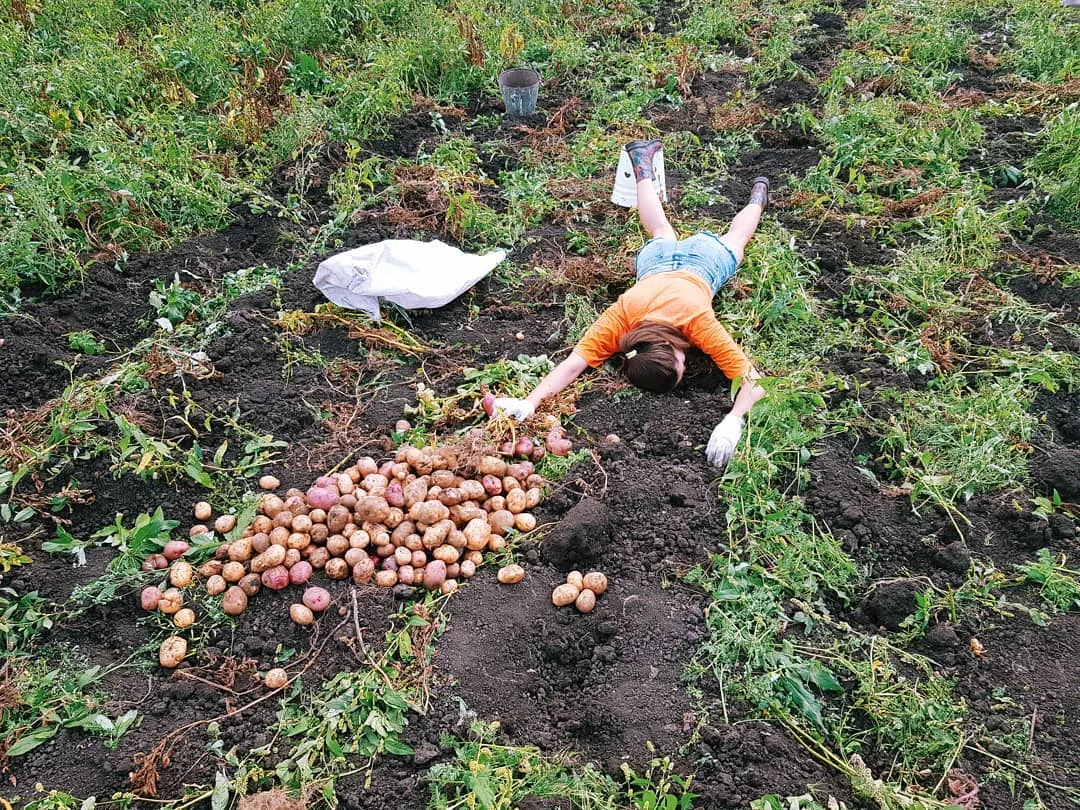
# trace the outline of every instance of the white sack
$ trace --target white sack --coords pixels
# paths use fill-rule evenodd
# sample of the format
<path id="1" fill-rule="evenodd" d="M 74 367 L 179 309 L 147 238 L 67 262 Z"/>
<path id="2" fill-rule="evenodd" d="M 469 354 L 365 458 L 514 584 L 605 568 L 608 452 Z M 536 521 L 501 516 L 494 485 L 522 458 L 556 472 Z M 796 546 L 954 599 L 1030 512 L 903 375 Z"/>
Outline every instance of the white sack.
<path id="1" fill-rule="evenodd" d="M 407 309 L 432 308 L 441 307 L 456 298 L 491 272 L 506 257 L 506 251 L 499 249 L 482 256 L 465 253 L 440 241 L 425 242 L 414 240 L 384 240 L 329 257 L 320 264 L 313 279 L 314 284 L 332 303 L 345 308 L 363 311 L 376 320 L 380 320 L 379 299 L 384 299 Z"/>

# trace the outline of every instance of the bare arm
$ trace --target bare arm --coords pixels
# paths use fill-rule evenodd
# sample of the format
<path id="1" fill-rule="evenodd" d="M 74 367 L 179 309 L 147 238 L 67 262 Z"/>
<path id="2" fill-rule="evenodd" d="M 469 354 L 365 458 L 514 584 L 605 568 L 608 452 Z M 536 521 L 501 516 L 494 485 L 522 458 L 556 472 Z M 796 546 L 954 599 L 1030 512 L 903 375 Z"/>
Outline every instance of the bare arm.
<path id="1" fill-rule="evenodd" d="M 588 367 L 586 361 L 574 351 L 569 356 L 561 362 L 543 378 L 536 388 L 528 395 L 527 399 L 536 409 L 546 397 L 559 393 L 577 378 Z"/>
<path id="2" fill-rule="evenodd" d="M 730 414 L 742 419 L 760 399 L 765 396 L 765 389 L 755 382 L 762 376 L 752 366 L 744 378 L 734 401 Z"/>

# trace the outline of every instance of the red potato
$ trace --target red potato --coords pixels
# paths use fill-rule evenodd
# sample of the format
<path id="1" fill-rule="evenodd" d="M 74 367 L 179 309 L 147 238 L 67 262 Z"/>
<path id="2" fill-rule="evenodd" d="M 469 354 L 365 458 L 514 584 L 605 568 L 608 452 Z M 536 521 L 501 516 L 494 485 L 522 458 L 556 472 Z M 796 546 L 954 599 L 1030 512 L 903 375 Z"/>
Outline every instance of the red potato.
<path id="1" fill-rule="evenodd" d="M 294 564 L 289 570 L 289 579 L 291 584 L 296 585 L 304 584 L 309 580 L 313 573 L 313 568 L 309 562 L 303 560 Z"/>
<path id="2" fill-rule="evenodd" d="M 331 600 L 329 592 L 320 587 L 310 587 L 305 590 L 302 599 L 303 604 L 314 612 L 321 612 L 325 610 L 330 606 Z"/>
<path id="3" fill-rule="evenodd" d="M 276 591 L 281 590 L 288 586 L 290 582 L 289 577 L 289 570 L 283 565 L 279 565 L 262 572 L 261 578 L 263 585 L 268 588 Z"/>
<path id="4" fill-rule="evenodd" d="M 555 425 L 548 433 L 546 439 L 545 444 L 547 451 L 557 456 L 567 456 L 571 450 L 573 445 L 570 441 L 565 438 L 563 429 L 559 425 Z"/>
<path id="5" fill-rule="evenodd" d="M 340 500 L 340 495 L 336 488 L 314 486 L 307 491 L 307 502 L 310 507 L 320 509 L 327 511 L 332 507 L 338 504 Z"/>
<path id="6" fill-rule="evenodd" d="M 522 436 L 513 447 L 514 455 L 524 458 L 529 458 L 534 448 L 534 443 L 530 438 Z"/>
<path id="7" fill-rule="evenodd" d="M 405 497 L 401 482 L 396 479 L 389 483 L 383 493 L 383 497 L 390 506 L 400 508 L 405 505 Z"/>
<path id="8" fill-rule="evenodd" d="M 178 559 L 182 556 L 189 550 L 190 546 L 187 542 L 178 540 L 173 540 L 166 543 L 162 553 L 166 560 L 171 561 Z"/>
<path id="9" fill-rule="evenodd" d="M 143 610 L 152 612 L 157 610 L 162 596 L 162 591 L 155 586 L 150 586 L 143 589 L 140 595 L 140 603 Z"/>
<path id="10" fill-rule="evenodd" d="M 440 560 L 431 560 L 425 567 L 425 571 L 423 579 L 424 587 L 430 590 L 434 590 L 441 587 L 446 578 L 446 564 Z"/>
<path id="11" fill-rule="evenodd" d="M 495 496 L 500 494 L 503 488 L 502 481 L 492 473 L 484 476 L 481 482 L 486 493 L 490 496 Z"/>
<path id="12" fill-rule="evenodd" d="M 496 396 L 492 393 L 485 393 L 481 400 L 481 405 L 487 416 L 490 417 L 494 415 L 495 409 L 495 402 Z"/>

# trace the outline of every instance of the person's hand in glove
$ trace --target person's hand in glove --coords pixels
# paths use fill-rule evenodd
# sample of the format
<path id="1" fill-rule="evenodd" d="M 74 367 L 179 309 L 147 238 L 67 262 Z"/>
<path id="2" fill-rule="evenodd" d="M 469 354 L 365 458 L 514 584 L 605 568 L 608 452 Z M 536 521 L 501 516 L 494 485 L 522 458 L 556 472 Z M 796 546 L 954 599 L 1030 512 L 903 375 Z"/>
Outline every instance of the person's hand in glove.
<path id="1" fill-rule="evenodd" d="M 521 422 L 533 415 L 535 408 L 531 402 L 525 399 L 520 399 L 509 397 L 499 397 L 494 400 L 494 407 L 516 421 Z"/>
<path id="2" fill-rule="evenodd" d="M 743 432 L 743 422 L 742 417 L 730 412 L 714 429 L 710 437 L 706 450 L 707 459 L 713 465 L 721 468 L 725 467 L 732 457 Z"/>

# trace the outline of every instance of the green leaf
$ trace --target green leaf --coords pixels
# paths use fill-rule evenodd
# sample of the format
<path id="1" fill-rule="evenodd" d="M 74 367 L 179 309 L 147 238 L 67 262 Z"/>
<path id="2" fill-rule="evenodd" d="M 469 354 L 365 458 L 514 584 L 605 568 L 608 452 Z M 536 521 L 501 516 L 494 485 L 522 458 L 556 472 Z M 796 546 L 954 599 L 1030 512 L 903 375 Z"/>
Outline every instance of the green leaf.
<path id="1" fill-rule="evenodd" d="M 387 752 L 399 756 L 408 756 L 414 754 L 414 749 L 392 736 L 385 737 L 384 745 Z"/>
<path id="2" fill-rule="evenodd" d="M 229 796 L 229 781 L 225 775 L 220 771 L 215 774 L 215 784 L 211 796 L 211 810 L 225 810 L 228 804 Z"/>
<path id="3" fill-rule="evenodd" d="M 58 730 L 58 726 L 54 725 L 49 725 L 32 730 L 25 734 L 9 747 L 6 753 L 7 757 L 14 757 L 23 755 L 33 750 L 53 737 Z"/>

